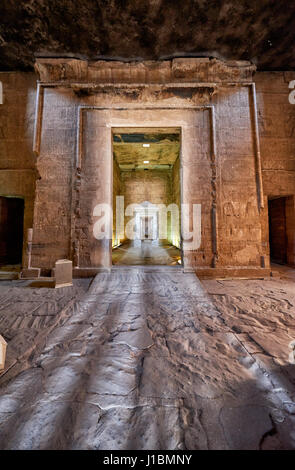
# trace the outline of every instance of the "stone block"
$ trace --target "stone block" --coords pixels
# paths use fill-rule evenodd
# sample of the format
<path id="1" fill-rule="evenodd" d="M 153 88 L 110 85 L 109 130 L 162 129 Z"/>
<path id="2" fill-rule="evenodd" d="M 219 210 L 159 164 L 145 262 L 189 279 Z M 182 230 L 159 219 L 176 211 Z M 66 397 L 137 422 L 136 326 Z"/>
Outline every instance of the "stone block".
<path id="1" fill-rule="evenodd" d="M 0 334 L 0 370 L 2 370 L 4 369 L 6 354 L 6 350 L 7 344 L 3 337 Z"/>
<path id="2" fill-rule="evenodd" d="M 22 270 L 20 274 L 20 278 L 23 279 L 39 278 L 40 276 L 41 268 L 26 268 Z"/>
<path id="3" fill-rule="evenodd" d="M 295 340 L 294 340 L 290 342 L 289 347 L 292 350 L 289 355 L 289 361 L 291 364 L 295 364 Z"/>
<path id="4" fill-rule="evenodd" d="M 55 272 L 55 286 L 56 288 L 68 286 L 72 286 L 72 261 L 64 259 L 62 259 L 57 261 L 56 260 L 54 274 Z"/>

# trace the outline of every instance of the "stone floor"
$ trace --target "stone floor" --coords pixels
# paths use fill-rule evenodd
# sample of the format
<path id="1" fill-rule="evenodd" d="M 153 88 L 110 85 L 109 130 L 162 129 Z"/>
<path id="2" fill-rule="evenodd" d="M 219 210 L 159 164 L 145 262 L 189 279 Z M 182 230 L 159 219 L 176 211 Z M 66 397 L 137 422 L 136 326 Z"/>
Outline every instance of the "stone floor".
<path id="1" fill-rule="evenodd" d="M 248 342 L 252 344 L 251 349 L 269 357 L 273 363 L 288 369 L 290 350 L 288 346 L 295 337 L 295 270 L 284 266 L 274 265 L 271 267 L 276 270 L 278 277 L 261 280 L 212 280 L 202 281 L 202 284 L 208 293 L 227 324 L 243 342 Z"/>
<path id="2" fill-rule="evenodd" d="M 290 277 L 266 281 L 204 281 L 203 287 L 193 273 L 183 273 L 181 267 L 148 267 L 118 267 L 111 272 L 98 274 L 86 293 L 76 292 L 76 302 L 65 304 L 44 336 L 32 338 L 31 345 L 37 340 L 38 346 L 18 357 L 17 361 L 0 379 L 0 449 L 295 449 L 295 366 L 288 363 L 288 340 L 294 338 L 295 282 Z M 2 299 L 6 288 L 13 316 L 19 314 L 24 329 L 34 327 L 34 304 L 23 313 L 27 295 L 51 299 L 45 288 L 29 290 L 22 287 L 11 287 L 3 285 Z M 18 323 L 7 324 L 4 334 L 19 327 Z M 15 309 L 12 295 L 23 300 Z M 9 311 L 3 316 L 9 318 Z"/>
<path id="3" fill-rule="evenodd" d="M 179 260 L 181 259 L 181 251 L 167 241 L 151 240 L 143 240 L 127 241 L 117 248 L 116 247 L 113 251 L 112 257 L 114 265 L 177 265 Z"/>
<path id="4" fill-rule="evenodd" d="M 41 348 L 44 340 L 51 330 L 63 320 L 70 311 L 76 300 L 88 290 L 91 279 L 80 279 L 73 281 L 73 286 L 56 289 L 48 288 L 34 289 L 30 287 L 34 282 L 27 280 L 17 280 L 13 281 L 5 280 L 0 280 L 0 331 L 10 345 L 7 350 L 6 363 L 6 369 L 13 368 L 14 375 L 21 361 L 23 362 L 25 357 L 28 357 L 35 348 Z M 0 371 L 0 379 L 3 372 Z"/>

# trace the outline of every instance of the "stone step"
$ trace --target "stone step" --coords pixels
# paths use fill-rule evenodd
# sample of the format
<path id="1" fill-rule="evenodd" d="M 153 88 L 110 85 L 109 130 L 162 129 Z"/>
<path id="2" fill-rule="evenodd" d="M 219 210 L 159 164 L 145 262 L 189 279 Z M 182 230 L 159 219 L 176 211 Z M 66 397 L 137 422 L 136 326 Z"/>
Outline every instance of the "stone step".
<path id="1" fill-rule="evenodd" d="M 18 279 L 19 274 L 17 273 L 19 272 L 4 271 L 0 271 L 0 281 L 1 279 L 10 280 L 14 280 Z"/>

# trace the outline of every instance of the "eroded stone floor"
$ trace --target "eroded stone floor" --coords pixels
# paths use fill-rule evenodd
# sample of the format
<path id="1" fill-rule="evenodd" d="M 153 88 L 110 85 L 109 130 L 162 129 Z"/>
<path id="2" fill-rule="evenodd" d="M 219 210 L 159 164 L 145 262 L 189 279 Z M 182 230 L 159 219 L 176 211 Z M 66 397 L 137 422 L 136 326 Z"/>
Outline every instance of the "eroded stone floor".
<path id="1" fill-rule="evenodd" d="M 293 334 L 294 304 L 294 288 L 281 279 L 268 281 L 221 281 L 206 281 L 207 293 L 193 273 L 183 273 L 182 268 L 120 267 L 109 273 L 98 274 L 86 293 L 77 293 L 76 302 L 62 308 L 51 329 L 38 347 L 23 355 L 0 379 L 0 449 L 295 449 L 295 381 L 294 366 L 287 363 L 285 348 L 280 360 L 274 360 L 270 343 L 268 350 L 261 340 L 261 349 L 252 334 L 252 327 L 266 337 L 271 333 L 271 344 L 278 330 L 279 341 L 284 340 L 284 347 Z M 244 290 L 231 301 L 228 297 L 235 291 L 230 282 L 243 282 Z M 242 312 L 242 296 L 255 297 L 251 309 Z M 268 283 L 269 288 L 260 290 L 259 283 Z M 34 295 L 40 299 L 40 290 L 33 289 Z M 259 316 L 265 306 L 269 314 Z M 12 287 L 19 296 L 18 291 L 25 288 Z M 28 313 L 28 322 L 33 321 Z M 42 289 L 44 298 L 46 289 Z"/>
<path id="2" fill-rule="evenodd" d="M 221 314 L 226 323 L 244 343 L 249 343 L 249 349 L 268 357 L 267 361 L 281 366 L 293 372 L 292 376 L 295 380 L 295 366 L 289 367 L 288 357 L 290 352 L 288 346 L 291 341 L 295 339 L 295 270 L 281 266 L 277 266 L 279 277 L 260 280 L 218 280 L 202 281 L 203 286 L 209 294 L 215 306 Z"/>
<path id="3" fill-rule="evenodd" d="M 117 248 L 114 249 L 112 255 L 113 264 L 116 265 L 178 265 L 178 260 L 181 260 L 181 253 L 179 249 L 172 245 L 167 241 L 151 240 L 147 239 L 143 240 L 127 241 Z"/>
<path id="4" fill-rule="evenodd" d="M 30 355 L 33 351 L 42 348 L 46 337 L 54 327 L 63 322 L 69 313 L 76 300 L 87 291 L 92 279 L 81 279 L 73 281 L 73 286 L 56 289 L 47 288 L 35 289 L 31 288 L 32 281 L 28 280 L 20 280 L 14 281 L 4 280 L 0 281 L 0 331 L 9 344 L 6 357 L 6 371 L 13 367 L 13 376 L 21 365 Z M 0 370 L 0 378 L 3 373 Z"/>

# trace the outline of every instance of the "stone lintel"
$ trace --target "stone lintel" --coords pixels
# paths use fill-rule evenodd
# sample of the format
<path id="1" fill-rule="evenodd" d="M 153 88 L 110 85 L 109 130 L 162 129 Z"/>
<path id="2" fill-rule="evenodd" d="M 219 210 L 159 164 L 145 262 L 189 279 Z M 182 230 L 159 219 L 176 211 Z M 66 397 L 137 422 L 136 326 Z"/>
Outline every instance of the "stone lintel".
<path id="1" fill-rule="evenodd" d="M 171 60 L 155 61 L 130 62 L 112 61 L 101 60 L 97 61 L 90 61 L 77 59 L 61 58 L 37 58 L 35 64 L 35 70 L 39 74 L 41 83 L 77 83 L 97 84 L 101 83 L 116 84 L 157 84 L 180 83 L 184 82 L 189 83 L 202 83 L 206 84 L 230 82 L 231 83 L 247 83 L 252 81 L 256 66 L 247 61 L 224 61 L 213 58 L 176 58 Z"/>

